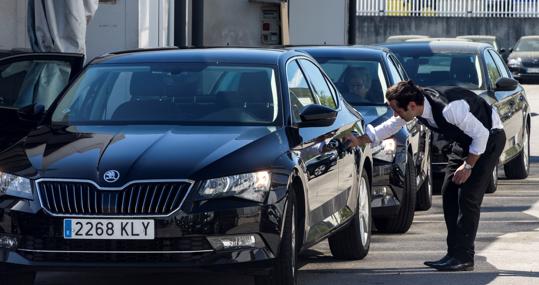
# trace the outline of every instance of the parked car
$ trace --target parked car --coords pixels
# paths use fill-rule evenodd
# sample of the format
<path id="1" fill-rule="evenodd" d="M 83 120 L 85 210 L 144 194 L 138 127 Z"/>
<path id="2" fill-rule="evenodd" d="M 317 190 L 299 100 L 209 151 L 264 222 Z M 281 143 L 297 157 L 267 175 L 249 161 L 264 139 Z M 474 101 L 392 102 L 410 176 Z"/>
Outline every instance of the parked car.
<path id="1" fill-rule="evenodd" d="M 502 121 L 507 137 L 505 148 L 500 158 L 499 166 L 503 166 L 507 178 L 514 179 L 522 179 L 527 177 L 529 172 L 529 137 L 531 126 L 529 105 L 524 88 L 514 79 L 502 58 L 490 45 L 479 43 L 438 42 L 430 43 L 414 43 L 385 45 L 397 55 L 403 64 L 409 76 L 420 86 L 460 86 L 473 91 L 495 107 Z M 432 171 L 434 175 L 434 181 L 442 182 L 443 171 L 447 162 L 448 143 L 439 135 L 433 132 L 431 155 Z M 497 167 L 493 172 L 493 180 L 487 192 L 491 193 L 496 191 L 497 181 Z M 434 189 L 437 193 L 441 188 L 441 183 L 434 183 Z"/>
<path id="2" fill-rule="evenodd" d="M 372 196 L 373 217 L 376 228 L 381 232 L 394 233 L 405 233 L 410 227 L 414 217 L 414 210 L 427 210 L 431 207 L 432 195 L 432 183 L 430 174 L 429 149 L 430 131 L 415 120 L 403 128 L 394 136 L 385 140 L 381 145 L 373 147 L 374 169 Z M 384 94 L 387 88 L 407 78 L 406 72 L 398 60 L 388 49 L 376 47 L 357 47 L 302 47 L 298 49 L 308 53 L 316 59 L 324 69 L 345 99 L 349 103 L 363 115 L 367 123 L 377 126 L 394 114 L 387 104 Z M 365 92 L 357 91 L 358 83 Z"/>
<path id="3" fill-rule="evenodd" d="M 501 47 L 500 46 L 497 40 L 496 36 L 482 35 L 466 35 L 462 36 L 457 36 L 457 38 L 467 39 L 476 42 L 490 44 L 506 61 L 508 54 L 506 49 Z"/>
<path id="4" fill-rule="evenodd" d="M 421 35 L 393 35 L 395 36 L 390 36 L 386 39 L 386 43 L 392 43 L 403 42 L 410 39 L 424 39 L 429 38 L 429 36 Z"/>
<path id="5" fill-rule="evenodd" d="M 468 39 L 456 38 L 446 38 L 438 37 L 440 38 L 435 38 L 417 39 L 410 39 L 405 41 L 408 42 L 433 42 L 441 41 L 460 42 L 472 42 L 472 41 Z"/>
<path id="6" fill-rule="evenodd" d="M 0 114 L 12 117 L 0 127 L 18 126 L 20 139 L 0 153 L 0 274 L 7 284 L 31 284 L 37 270 L 120 269 L 125 267 L 223 270 L 227 269 L 256 274 L 256 284 L 295 284 L 296 255 L 327 237 L 334 257 L 346 259 L 363 259 L 369 251 L 371 232 L 370 190 L 372 177 L 372 152 L 369 146 L 352 148 L 344 142 L 351 133 L 364 134 L 364 123 L 359 113 L 345 102 L 315 60 L 303 53 L 284 50 L 242 49 L 190 49 L 186 50 L 159 50 L 110 54 L 93 61 L 77 76 L 83 61 L 81 55 L 33 54 L 0 59 L 0 74 L 4 82 L 17 81 L 16 87 L 1 96 L 25 96 L 23 91 L 38 90 L 46 70 L 61 70 L 62 80 L 47 83 L 48 98 L 34 95 L 30 107 L 13 107 L 18 98 L 6 100 L 0 109 Z M 336 153 L 339 157 L 331 170 L 311 178 L 306 168 L 306 161 Z M 59 83 L 69 86 L 59 96 Z"/>
<path id="7" fill-rule="evenodd" d="M 533 80 L 539 80 L 539 36 L 526 36 L 520 38 L 518 42 L 515 44 L 514 48 L 510 49 L 510 53 L 508 57 L 508 66 L 512 73 L 514 78 L 518 80 L 522 83 Z"/>

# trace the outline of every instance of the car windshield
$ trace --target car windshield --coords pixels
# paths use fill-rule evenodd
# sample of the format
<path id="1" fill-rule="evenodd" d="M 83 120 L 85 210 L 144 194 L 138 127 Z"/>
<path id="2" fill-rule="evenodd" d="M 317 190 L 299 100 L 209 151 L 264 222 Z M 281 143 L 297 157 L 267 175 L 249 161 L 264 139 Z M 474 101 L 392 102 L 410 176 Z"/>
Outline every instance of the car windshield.
<path id="1" fill-rule="evenodd" d="M 530 52 L 535 52 L 539 51 L 539 38 L 523 38 L 516 44 L 515 51 Z"/>
<path id="2" fill-rule="evenodd" d="M 424 86 L 458 86 L 473 90 L 481 90 L 485 88 L 482 78 L 481 66 L 477 54 L 459 53 L 434 52 L 416 51 L 418 50 L 404 51 L 395 50 L 395 52 L 404 66 L 409 77 L 419 85 Z"/>
<path id="3" fill-rule="evenodd" d="M 385 104 L 385 99 L 384 95 L 388 86 L 381 64 L 377 61 L 359 60 L 345 60 L 337 59 L 317 58 L 324 70 L 336 86 L 346 101 L 352 105 L 381 105 Z"/>
<path id="4" fill-rule="evenodd" d="M 233 65 L 218 63 L 146 63 L 125 65 L 107 64 L 97 65 L 89 68 L 66 93 L 59 103 L 52 116 L 52 122 L 59 124 L 155 124 L 159 123 L 186 124 L 259 124 L 263 125 L 274 124 L 278 117 L 278 91 L 275 68 L 271 66 Z"/>

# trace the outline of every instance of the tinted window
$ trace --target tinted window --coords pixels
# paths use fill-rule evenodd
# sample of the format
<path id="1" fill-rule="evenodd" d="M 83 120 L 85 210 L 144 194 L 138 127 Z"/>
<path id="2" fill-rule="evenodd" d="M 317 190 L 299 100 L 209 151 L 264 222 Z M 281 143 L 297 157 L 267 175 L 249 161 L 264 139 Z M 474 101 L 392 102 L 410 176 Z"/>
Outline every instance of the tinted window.
<path id="1" fill-rule="evenodd" d="M 445 85 L 454 86 L 460 86 L 469 89 L 476 90 L 485 88 L 482 79 L 480 63 L 477 55 L 464 53 L 431 53 L 424 51 L 411 51 L 404 52 L 396 51 L 397 54 L 409 77 L 418 84 L 424 86 L 441 86 Z"/>
<path id="2" fill-rule="evenodd" d="M 534 52 L 539 51 L 539 38 L 523 38 L 519 40 L 515 46 L 515 51 L 532 51 Z"/>
<path id="3" fill-rule="evenodd" d="M 389 71 L 391 74 L 394 81 L 397 82 L 402 81 L 404 78 L 403 74 L 399 69 L 398 71 L 397 65 L 392 57 L 389 57 L 388 65 Z"/>
<path id="4" fill-rule="evenodd" d="M 343 60 L 337 59 L 317 58 L 326 73 L 337 87 L 347 102 L 353 105 L 378 104 L 384 104 L 384 95 L 388 85 L 384 72 L 380 63 L 377 61 Z"/>
<path id="5" fill-rule="evenodd" d="M 489 52 L 493 58 L 496 64 L 497 65 L 502 77 L 506 77 L 511 78 L 510 74 L 504 62 L 498 54 L 492 50 L 489 50 Z"/>
<path id="6" fill-rule="evenodd" d="M 491 53 L 485 52 L 485 62 L 487 70 L 487 73 L 490 80 L 490 84 L 493 89 L 495 87 L 495 83 L 501 76 L 499 71 L 493 59 L 490 54 Z"/>
<path id="7" fill-rule="evenodd" d="M 327 83 L 325 78 L 318 67 L 310 61 L 306 60 L 300 60 L 301 65 L 304 70 L 307 77 L 310 81 L 314 90 L 315 95 L 322 106 L 323 105 L 335 109 L 336 107 L 336 103 L 331 91 Z"/>
<path id="8" fill-rule="evenodd" d="M 306 80 L 303 74 L 296 61 L 291 61 L 287 67 L 287 76 L 290 99 L 292 111 L 292 115 L 295 122 L 301 121 L 300 114 L 303 107 L 315 103 L 313 96 Z"/>
<path id="9" fill-rule="evenodd" d="M 269 124 L 276 121 L 278 114 L 278 99 L 275 72 L 272 67 L 260 66 L 248 66 L 202 63 L 185 63 L 179 64 L 161 63 L 151 64 L 115 65 L 97 65 L 89 68 L 78 80 L 62 99 L 53 114 L 53 123 L 108 123 L 112 124 L 161 122 L 205 124 Z"/>
<path id="10" fill-rule="evenodd" d="M 39 61 L 23 61 L 0 66 L 0 84 L 3 88 L 0 97 L 0 107 L 12 107 L 19 108 L 34 104 L 44 105 L 47 110 L 57 96 L 65 87 L 68 83 L 71 71 L 71 64 L 61 61 Z"/>

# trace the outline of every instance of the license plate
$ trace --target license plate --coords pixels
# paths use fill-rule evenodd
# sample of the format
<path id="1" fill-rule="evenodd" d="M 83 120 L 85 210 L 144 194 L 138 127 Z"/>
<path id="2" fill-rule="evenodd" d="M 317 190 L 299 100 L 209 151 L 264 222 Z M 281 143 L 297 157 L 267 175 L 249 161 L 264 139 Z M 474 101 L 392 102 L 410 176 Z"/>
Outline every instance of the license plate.
<path id="1" fill-rule="evenodd" d="M 142 240 L 154 240 L 154 220 L 124 220 L 94 219 L 64 219 L 64 239 L 104 239 L 127 240 L 133 240 L 137 239 Z"/>
<path id="2" fill-rule="evenodd" d="M 528 73 L 539 73 L 539 68 L 529 68 L 527 69 Z"/>

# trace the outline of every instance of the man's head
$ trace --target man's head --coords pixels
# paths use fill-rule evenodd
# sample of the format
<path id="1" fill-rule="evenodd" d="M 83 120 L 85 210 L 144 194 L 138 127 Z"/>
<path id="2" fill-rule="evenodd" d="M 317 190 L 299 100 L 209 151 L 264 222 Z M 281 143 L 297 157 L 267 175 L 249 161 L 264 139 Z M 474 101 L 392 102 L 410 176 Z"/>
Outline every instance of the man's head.
<path id="1" fill-rule="evenodd" d="M 406 121 L 410 121 L 423 113 L 424 97 L 424 93 L 423 89 L 417 86 L 410 80 L 408 81 L 402 81 L 395 85 L 389 88 L 386 93 L 386 98 L 394 112 L 396 114 Z"/>
<path id="2" fill-rule="evenodd" d="M 349 93 L 363 97 L 365 97 L 371 86 L 372 82 L 371 76 L 369 71 L 365 68 L 361 67 L 349 67 L 346 72 L 344 78 L 344 82 L 347 88 Z"/>

